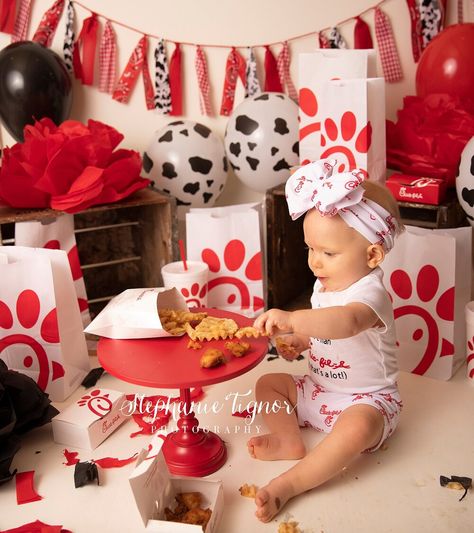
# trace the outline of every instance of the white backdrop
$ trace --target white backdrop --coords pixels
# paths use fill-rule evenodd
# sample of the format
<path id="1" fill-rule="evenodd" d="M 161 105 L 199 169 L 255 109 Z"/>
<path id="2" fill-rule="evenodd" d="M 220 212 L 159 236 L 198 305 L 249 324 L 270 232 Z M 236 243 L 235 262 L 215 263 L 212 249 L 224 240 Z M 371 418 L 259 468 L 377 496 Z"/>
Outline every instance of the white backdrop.
<path id="1" fill-rule="evenodd" d="M 151 36 L 159 36 L 167 40 L 190 43 L 247 46 L 277 42 L 334 25 L 347 18 L 358 14 L 375 4 L 374 0 L 294 0 L 290 2 L 279 0 L 199 0 L 176 0 L 169 2 L 150 0 L 129 1 L 123 0 L 81 0 L 82 4 L 99 14 L 127 25 Z M 134 149 L 143 153 L 152 137 L 153 132 L 177 118 L 157 114 L 146 110 L 141 76 L 127 105 L 112 100 L 111 96 L 100 93 L 96 87 L 85 87 L 75 81 L 72 113 L 70 118 L 86 121 L 91 118 L 110 124 L 126 136 L 120 147 Z M 381 6 L 391 20 L 405 78 L 401 82 L 386 85 L 386 109 L 388 118 L 395 119 L 397 109 L 401 107 L 403 96 L 415 93 L 414 79 L 416 66 L 413 62 L 411 50 L 410 22 L 405 0 L 389 0 Z M 224 117 L 204 117 L 200 113 L 194 63 L 195 51 L 193 46 L 183 45 L 184 118 L 205 124 L 223 138 L 228 118 Z M 228 48 L 205 48 L 212 90 L 211 99 L 214 111 L 219 111 Z M 230 171 L 229 178 L 217 205 L 221 205 L 260 200 L 261 194 L 248 190 Z M 141 34 L 114 23 L 118 46 L 118 69 L 121 73 Z M 294 83 L 298 87 L 297 54 L 318 48 L 317 35 L 290 41 L 292 60 L 291 72 Z M 53 0 L 34 0 L 28 38 L 32 37 L 44 12 L 53 4 Z M 64 12 L 51 48 L 62 56 L 65 21 Z M 84 19 L 91 13 L 75 3 L 77 35 Z M 339 28 L 349 45 L 353 44 L 353 21 Z M 259 79 L 263 82 L 263 65 L 264 49 L 260 47 L 255 50 L 259 67 Z M 153 55 L 156 39 L 151 37 L 149 41 L 149 58 L 150 72 L 153 77 Z M 243 88 L 238 82 L 234 108 L 243 98 Z M 15 142 L 2 127 L 3 145 L 10 145 Z M 10 35 L 0 34 L 0 49 L 10 43 Z M 371 25 L 374 44 L 373 16 L 373 10 L 362 17 Z M 465 0 L 465 20 L 472 20 L 469 1 Z M 456 22 L 456 13 L 448 12 L 448 22 Z M 168 43 L 168 59 L 174 47 L 173 43 Z M 281 47 L 277 46 L 273 49 L 275 57 Z M 377 73 L 381 75 L 380 60 Z M 245 58 L 247 50 L 240 50 Z"/>

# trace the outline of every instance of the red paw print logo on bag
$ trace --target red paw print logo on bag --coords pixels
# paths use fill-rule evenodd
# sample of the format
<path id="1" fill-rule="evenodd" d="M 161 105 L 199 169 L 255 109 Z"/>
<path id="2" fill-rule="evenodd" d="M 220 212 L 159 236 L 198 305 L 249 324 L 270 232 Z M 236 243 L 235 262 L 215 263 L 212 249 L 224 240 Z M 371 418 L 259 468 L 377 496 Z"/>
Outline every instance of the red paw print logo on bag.
<path id="1" fill-rule="evenodd" d="M 94 414 L 100 417 L 102 417 L 111 411 L 113 404 L 109 398 L 109 394 L 107 393 L 104 394 L 101 390 L 97 389 L 80 398 L 76 403 L 81 407 L 85 407 L 91 411 Z"/>
<path id="2" fill-rule="evenodd" d="M 262 272 L 262 256 L 260 251 L 253 255 L 249 254 L 243 242 L 237 238 L 228 242 L 225 246 L 221 257 L 216 251 L 206 247 L 201 251 L 202 260 L 208 264 L 209 268 L 208 295 L 208 303 L 210 307 L 235 307 L 236 311 L 246 311 L 255 312 L 262 309 L 265 301 L 257 294 L 261 294 Z"/>
<path id="3" fill-rule="evenodd" d="M 51 356 L 55 349 L 60 353 L 60 343 L 56 307 L 46 313 L 41 307 L 40 298 L 35 291 L 28 289 L 23 291 L 17 296 L 15 309 L 11 309 L 5 302 L 0 300 L 0 352 L 0 356 L 6 363 L 8 367 L 31 376 L 42 390 L 46 390 L 50 383 L 64 376 L 64 367 Z"/>
<path id="4" fill-rule="evenodd" d="M 440 287 L 440 279 L 438 271 L 433 265 L 428 264 L 420 268 L 413 283 L 408 273 L 402 269 L 394 270 L 390 276 L 390 285 L 394 298 L 394 316 L 396 321 L 398 334 L 403 330 L 403 338 L 397 340 L 411 346 L 411 353 L 421 354 L 418 361 L 413 361 L 414 367 L 411 371 L 416 374 L 425 374 L 437 358 L 454 355 L 454 345 L 444 337 L 444 324 L 452 326 L 454 319 L 454 306 L 455 288 L 451 287 L 443 291 Z"/>

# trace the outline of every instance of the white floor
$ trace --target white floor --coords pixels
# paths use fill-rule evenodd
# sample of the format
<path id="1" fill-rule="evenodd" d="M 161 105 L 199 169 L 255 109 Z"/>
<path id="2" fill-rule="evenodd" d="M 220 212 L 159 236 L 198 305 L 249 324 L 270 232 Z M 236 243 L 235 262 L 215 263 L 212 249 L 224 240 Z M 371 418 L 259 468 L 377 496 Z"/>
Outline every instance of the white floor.
<path id="1" fill-rule="evenodd" d="M 385 450 L 363 456 L 340 475 L 325 485 L 291 501 L 274 521 L 264 525 L 255 519 L 253 501 L 239 495 L 238 488 L 245 482 L 260 486 L 291 465 L 292 461 L 262 462 L 250 458 L 247 454 L 243 419 L 231 415 L 231 406 L 224 396 L 231 392 L 244 393 L 253 389 L 256 379 L 261 373 L 278 371 L 304 373 L 306 361 L 289 363 L 279 359 L 270 362 L 265 360 L 251 372 L 234 380 L 207 388 L 203 402 L 221 401 L 225 406 L 219 414 L 199 415 L 201 426 L 217 426 L 227 444 L 228 459 L 225 465 L 210 477 L 222 479 L 226 504 L 218 533 L 277 532 L 279 522 L 289 518 L 298 522 L 304 533 L 470 533 L 474 531 L 474 490 L 459 503 L 460 492 L 440 487 L 439 475 L 474 476 L 474 386 L 465 379 L 465 369 L 461 368 L 450 382 L 442 382 L 405 373 L 400 375 L 400 387 L 404 403 L 404 409 L 398 430 L 388 442 Z M 75 490 L 73 480 L 74 467 L 63 466 L 62 445 L 54 444 L 49 425 L 33 431 L 24 438 L 22 449 L 15 457 L 13 467 L 19 471 L 36 470 L 36 489 L 44 498 L 40 501 L 17 506 L 14 480 L 0 487 L 0 531 L 38 519 L 49 524 L 59 524 L 75 533 L 125 533 L 142 531 L 143 527 L 128 484 L 128 477 L 134 466 L 102 471 L 102 486 L 90 485 Z M 81 460 L 109 456 L 125 458 L 145 447 L 151 437 L 128 438 L 138 427 L 130 420 L 93 452 L 79 451 Z M 103 387 L 132 392 L 151 394 L 158 391 L 125 384 L 106 374 L 98 383 Z M 321 434 L 305 430 L 306 443 L 311 445 L 321 438 Z M 262 422 L 258 416 L 250 431 L 255 435 Z M 73 401 L 84 393 L 82 386 L 68 401 Z M 174 395 L 176 391 L 159 391 Z M 67 402 L 56 406 L 61 409 Z"/>

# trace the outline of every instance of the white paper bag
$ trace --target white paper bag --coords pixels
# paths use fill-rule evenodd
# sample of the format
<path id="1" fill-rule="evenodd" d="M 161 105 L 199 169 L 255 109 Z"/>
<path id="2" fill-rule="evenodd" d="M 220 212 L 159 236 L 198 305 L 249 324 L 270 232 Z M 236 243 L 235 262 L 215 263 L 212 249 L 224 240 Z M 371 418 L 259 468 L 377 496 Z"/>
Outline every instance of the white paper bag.
<path id="1" fill-rule="evenodd" d="M 77 388 L 89 370 L 89 358 L 76 294 L 66 252 L 58 250 L 12 246 L 1 246 L 0 253 L 3 259 L 0 269 L 0 356 L 10 368 L 30 376 L 36 381 L 41 389 L 48 393 L 53 401 L 63 401 Z"/>
<path id="2" fill-rule="evenodd" d="M 387 255 L 381 266 L 384 271 L 384 283 L 393 300 L 398 346 L 398 358 L 401 369 L 439 379 L 448 380 L 465 360 L 465 329 L 464 306 L 470 300 L 471 288 L 471 259 L 472 227 L 436 230 L 407 226 L 406 230 L 398 239 L 393 250 Z"/>
<path id="3" fill-rule="evenodd" d="M 252 317 L 263 310 L 264 304 L 263 256 L 262 249 L 262 204 L 252 203 L 214 208 L 192 208 L 186 216 L 186 229 L 187 255 L 190 260 L 203 261 L 209 265 L 208 292 L 208 306 L 239 313 Z"/>
<path id="4" fill-rule="evenodd" d="M 321 111 L 320 150 L 319 154 L 315 152 L 315 159 L 334 158 L 338 159 L 338 168 L 340 172 L 360 168 L 367 172 L 369 179 L 384 183 L 386 175 L 385 98 L 385 82 L 383 78 L 365 79 L 331 80 L 323 84 L 321 93 L 324 106 Z"/>
<path id="5" fill-rule="evenodd" d="M 73 215 L 65 214 L 46 222 L 42 221 L 27 221 L 15 223 L 15 244 L 18 246 L 23 246 L 54 249 L 60 249 L 66 251 L 71 269 L 84 327 L 90 323 L 90 316 L 85 285 L 78 254 L 77 246 L 74 231 L 74 219 Z"/>
<path id="6" fill-rule="evenodd" d="M 311 53 L 305 53 L 299 54 L 299 120 L 300 124 L 299 141 L 300 160 L 302 164 L 320 158 L 314 156 L 320 149 L 320 132 L 322 116 L 325 106 L 321 93 L 323 83 L 332 79 L 372 78 L 376 76 L 376 55 L 374 49 L 366 50 L 321 49 Z"/>

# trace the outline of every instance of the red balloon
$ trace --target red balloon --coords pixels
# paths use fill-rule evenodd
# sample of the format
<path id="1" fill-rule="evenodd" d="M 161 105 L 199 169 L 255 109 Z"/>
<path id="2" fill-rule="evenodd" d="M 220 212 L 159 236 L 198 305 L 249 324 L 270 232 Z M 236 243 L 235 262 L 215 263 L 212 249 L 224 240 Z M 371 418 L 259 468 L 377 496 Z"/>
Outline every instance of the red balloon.
<path id="1" fill-rule="evenodd" d="M 474 22 L 449 26 L 434 38 L 422 53 L 416 72 L 416 91 L 418 96 L 423 97 L 429 94 L 438 93 L 445 93 L 463 98 L 474 98 L 474 62 L 473 58 L 474 42 Z"/>

